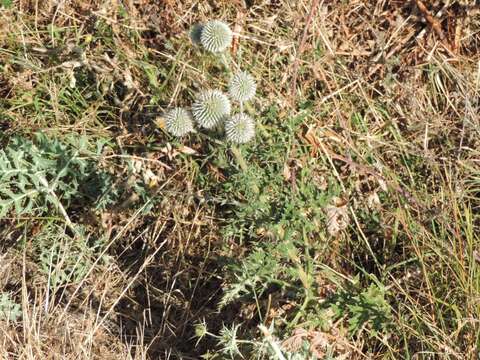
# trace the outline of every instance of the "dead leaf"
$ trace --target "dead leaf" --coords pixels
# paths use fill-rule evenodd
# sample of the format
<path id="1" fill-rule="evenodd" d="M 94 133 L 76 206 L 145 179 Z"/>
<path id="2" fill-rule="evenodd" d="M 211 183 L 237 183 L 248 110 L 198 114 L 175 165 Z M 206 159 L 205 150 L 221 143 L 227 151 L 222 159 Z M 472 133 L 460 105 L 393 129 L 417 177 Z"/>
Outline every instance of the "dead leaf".
<path id="1" fill-rule="evenodd" d="M 327 224 L 327 230 L 330 235 L 335 237 L 342 231 L 348 227 L 349 221 L 347 202 L 341 198 L 335 197 L 331 200 L 333 200 L 333 205 L 326 206 Z"/>
<path id="2" fill-rule="evenodd" d="M 308 340 L 308 331 L 302 328 L 298 328 L 293 331 L 293 332 L 292 336 L 291 336 L 284 341 L 283 340 L 282 346 L 284 349 L 290 352 L 295 352 L 299 351 L 302 347 L 303 343 L 307 338 Z"/>
<path id="3" fill-rule="evenodd" d="M 218 181 L 223 181 L 226 179 L 223 173 L 216 167 L 210 164 L 208 164 L 208 168 L 209 170 L 212 174 L 214 178 Z"/>
<path id="4" fill-rule="evenodd" d="M 283 172 L 283 176 L 286 181 L 290 181 L 291 177 L 291 175 L 292 175 L 289 167 L 287 163 L 284 164 Z"/>
<path id="5" fill-rule="evenodd" d="M 380 207 L 381 203 L 378 195 L 376 191 L 375 191 L 371 193 L 370 193 L 367 198 L 367 206 L 371 209 L 377 209 Z"/>
<path id="6" fill-rule="evenodd" d="M 245 14 L 242 10 L 237 13 L 236 21 L 235 19 L 235 25 L 233 29 L 234 36 L 233 37 L 231 51 L 231 52 L 234 57 L 239 47 L 240 35 L 242 33 L 243 25 L 245 21 Z"/>
<path id="7" fill-rule="evenodd" d="M 146 169 L 143 173 L 143 180 L 146 185 L 150 188 L 154 188 L 158 186 L 160 180 L 158 176 L 153 173 L 151 169 Z"/>
<path id="8" fill-rule="evenodd" d="M 164 129 L 166 125 L 165 120 L 165 118 L 161 116 L 157 116 L 154 121 L 155 124 L 158 128 L 163 129 Z"/>
<path id="9" fill-rule="evenodd" d="M 178 148 L 178 152 L 189 155 L 194 155 L 199 153 L 195 150 L 187 146 L 183 145 Z"/>

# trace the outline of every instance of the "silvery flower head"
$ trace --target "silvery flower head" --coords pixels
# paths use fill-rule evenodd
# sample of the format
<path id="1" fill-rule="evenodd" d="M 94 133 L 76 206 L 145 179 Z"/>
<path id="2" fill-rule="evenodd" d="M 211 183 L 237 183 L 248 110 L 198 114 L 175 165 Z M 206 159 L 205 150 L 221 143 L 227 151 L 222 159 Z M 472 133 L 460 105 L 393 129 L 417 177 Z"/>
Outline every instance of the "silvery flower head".
<path id="1" fill-rule="evenodd" d="M 194 118 L 201 127 L 208 129 L 212 128 L 219 124 L 230 114 L 231 108 L 230 102 L 227 96 L 218 90 L 208 90 L 201 93 L 200 94 L 192 106 L 192 110 Z"/>
<path id="2" fill-rule="evenodd" d="M 193 120 L 191 115 L 189 111 L 188 111 L 183 108 L 175 108 L 166 113 L 165 118 L 166 130 L 171 134 L 175 136 L 180 137 L 185 135 L 193 130 Z"/>
<path id="3" fill-rule="evenodd" d="M 195 23 L 190 30 L 189 35 L 192 42 L 196 45 L 201 45 L 201 36 L 203 31 L 204 25 L 200 23 Z"/>
<path id="4" fill-rule="evenodd" d="M 232 98 L 233 99 L 241 103 L 252 99 L 255 95 L 257 85 L 253 76 L 246 72 L 242 71 L 234 75 L 230 82 L 229 87 L 229 93 Z"/>
<path id="5" fill-rule="evenodd" d="M 225 126 L 226 135 L 228 140 L 232 142 L 240 144 L 245 143 L 249 141 L 254 138 L 255 132 L 255 124 L 253 119 L 249 116 L 243 113 L 241 113 L 233 116 L 226 121 Z"/>
<path id="6" fill-rule="evenodd" d="M 222 52 L 228 48 L 231 44 L 233 37 L 232 32 L 228 25 L 220 21 L 216 20 L 211 20 L 206 23 L 203 27 L 201 34 L 201 42 L 205 49 L 211 52 L 217 53 Z"/>

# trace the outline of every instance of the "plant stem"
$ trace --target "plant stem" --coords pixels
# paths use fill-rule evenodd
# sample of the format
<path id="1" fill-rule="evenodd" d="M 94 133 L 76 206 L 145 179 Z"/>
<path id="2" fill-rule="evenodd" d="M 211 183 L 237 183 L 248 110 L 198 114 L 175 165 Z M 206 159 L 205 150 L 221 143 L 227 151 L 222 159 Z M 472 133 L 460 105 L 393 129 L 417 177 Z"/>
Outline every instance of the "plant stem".
<path id="1" fill-rule="evenodd" d="M 300 309 L 299 309 L 291 323 L 289 324 L 289 328 L 292 328 L 296 326 L 301 317 L 303 313 L 306 309 L 311 299 L 311 297 L 308 290 L 306 289 L 305 288 L 306 295 L 303 303 Z"/>
<path id="2" fill-rule="evenodd" d="M 54 200 L 52 201 L 59 211 L 64 218 L 67 225 L 72 231 L 75 235 L 79 235 L 79 234 L 76 229 L 64 207 L 57 196 L 53 190 L 50 186 L 48 182 L 43 176 L 39 175 L 38 178 L 40 182 L 45 188 L 47 192 L 51 197 Z"/>
<path id="3" fill-rule="evenodd" d="M 233 146 L 232 145 L 231 150 L 238 164 L 243 171 L 247 171 L 248 167 L 248 166 L 239 148 L 235 146 Z"/>
<path id="4" fill-rule="evenodd" d="M 279 345 L 278 344 L 273 338 L 268 329 L 263 325 L 259 325 L 259 328 L 263 334 L 274 351 L 276 356 L 278 360 L 286 360 L 285 356 L 283 355 Z"/>

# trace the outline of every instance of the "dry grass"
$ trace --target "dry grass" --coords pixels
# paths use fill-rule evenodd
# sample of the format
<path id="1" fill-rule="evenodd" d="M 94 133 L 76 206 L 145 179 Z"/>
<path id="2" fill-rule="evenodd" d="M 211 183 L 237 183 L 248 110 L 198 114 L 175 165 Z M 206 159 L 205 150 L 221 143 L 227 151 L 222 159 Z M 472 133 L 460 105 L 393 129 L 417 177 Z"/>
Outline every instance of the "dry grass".
<path id="1" fill-rule="evenodd" d="M 478 5 L 460 1 L 173 1 L 167 0 L 37 1 L 13 0 L 8 9 L 0 7 L 0 143 L 5 147 L 16 134 L 29 138 L 37 131 L 62 138 L 72 135 L 105 140 L 109 144 L 94 163 L 115 177 L 114 189 L 119 189 L 118 202 L 100 210 L 90 203 L 73 204 L 67 211 L 72 222 L 83 225 L 86 244 L 101 243 L 100 250 L 80 259 L 70 243 L 78 240 L 52 206 L 47 214 L 35 216 L 8 216 L 1 220 L 0 290 L 22 307 L 19 321 L 0 321 L 0 353 L 4 359 L 177 359 L 198 359 L 201 355 L 220 351 L 214 338 L 195 339 L 195 324 L 205 321 L 211 333 L 218 334 L 223 324 L 243 323 L 241 336 L 277 341 L 256 330 L 259 324 L 283 323 L 277 336 L 287 351 L 307 340 L 313 354 L 323 357 L 331 345 L 336 359 L 476 359 L 480 335 L 480 241 L 479 237 L 480 183 L 480 11 Z M 214 81 L 225 84 L 221 66 L 189 44 L 188 30 L 192 24 L 212 18 L 225 19 L 239 34 L 231 58 L 254 74 L 260 89 L 253 106 L 260 126 L 255 149 L 266 143 L 273 148 L 291 141 L 283 127 L 298 115 L 304 118 L 293 130 L 294 141 L 281 156 L 272 151 L 270 163 L 281 162 L 285 188 L 301 193 L 300 175 L 304 169 L 313 169 L 309 181 L 324 191 L 333 181 L 340 190 L 326 220 L 308 240 L 323 247 L 314 257 L 315 303 L 322 303 L 341 287 L 324 268 L 350 283 L 358 274 L 366 284 L 376 279 L 387 288 L 394 328 L 382 336 L 371 336 L 366 328 L 349 337 L 345 317 L 326 328 L 311 325 L 311 304 L 272 289 L 264 298 L 236 302 L 218 311 L 228 280 L 224 264 L 252 253 L 256 244 L 276 238 L 268 229 L 254 229 L 258 236 L 242 242 L 221 232 L 233 216 L 219 189 L 237 174 L 229 164 L 235 157 L 218 141 L 198 135 L 180 143 L 167 136 L 161 127 L 161 113 L 174 104 L 187 105 L 197 90 Z M 43 238 L 52 236 L 62 249 L 55 261 L 40 257 Z M 83 269 L 82 276 L 53 286 L 50 278 L 63 268 Z M 248 161 L 267 167 L 254 153 Z M 273 122 L 267 116 L 271 108 L 277 109 Z M 309 292 L 307 281 L 296 285 Z"/>

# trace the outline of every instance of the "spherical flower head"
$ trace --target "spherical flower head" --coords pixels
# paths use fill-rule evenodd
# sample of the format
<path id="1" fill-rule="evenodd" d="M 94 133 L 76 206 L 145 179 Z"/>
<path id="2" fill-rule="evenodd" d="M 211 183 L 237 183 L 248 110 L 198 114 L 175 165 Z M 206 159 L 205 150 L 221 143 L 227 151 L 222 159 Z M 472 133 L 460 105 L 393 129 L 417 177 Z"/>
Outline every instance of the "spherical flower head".
<path id="1" fill-rule="evenodd" d="M 218 125 L 230 114 L 231 108 L 230 102 L 227 96 L 218 90 L 209 90 L 202 92 L 192 106 L 192 110 L 194 118 L 201 127 L 208 129 L 212 128 Z"/>
<path id="2" fill-rule="evenodd" d="M 225 126 L 226 135 L 228 140 L 232 142 L 240 144 L 245 143 L 253 139 L 255 135 L 255 124 L 253 119 L 249 116 L 245 114 L 241 113 L 233 116 L 226 121 Z"/>
<path id="3" fill-rule="evenodd" d="M 233 37 L 232 32 L 228 25 L 220 21 L 216 20 L 211 20 L 206 23 L 203 28 L 200 39 L 202 44 L 206 50 L 215 53 L 222 52 L 228 48 L 231 44 Z"/>
<path id="4" fill-rule="evenodd" d="M 195 23 L 190 30 L 189 35 L 192 42 L 196 45 L 201 45 L 201 36 L 203 31 L 204 25 L 200 23 Z"/>
<path id="5" fill-rule="evenodd" d="M 182 108 L 175 108 L 166 113 L 165 118 L 166 130 L 171 134 L 175 136 L 180 137 L 185 135 L 193 130 L 193 120 L 190 112 Z"/>
<path id="6" fill-rule="evenodd" d="M 257 86 L 255 80 L 252 75 L 246 72 L 242 71 L 234 75 L 230 82 L 229 87 L 229 93 L 232 99 L 242 103 L 251 99 L 255 96 Z"/>

